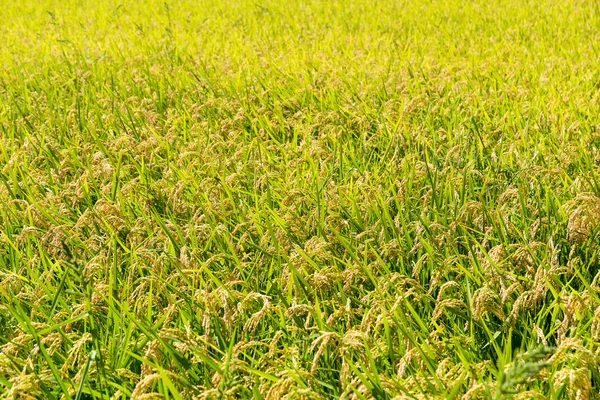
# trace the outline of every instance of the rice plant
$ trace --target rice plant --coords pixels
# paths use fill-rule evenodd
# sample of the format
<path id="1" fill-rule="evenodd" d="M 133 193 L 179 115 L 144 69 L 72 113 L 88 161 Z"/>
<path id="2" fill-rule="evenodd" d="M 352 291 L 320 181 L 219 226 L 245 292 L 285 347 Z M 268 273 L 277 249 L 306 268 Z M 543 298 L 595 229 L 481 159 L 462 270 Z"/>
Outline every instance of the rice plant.
<path id="1" fill-rule="evenodd" d="M 21 0 L 0 6 L 0 399 L 6 399 L 412 399 L 595 399 L 600 391 L 600 157 L 600 6 L 587 0 L 393 1 L 289 0 L 160 0 Z"/>

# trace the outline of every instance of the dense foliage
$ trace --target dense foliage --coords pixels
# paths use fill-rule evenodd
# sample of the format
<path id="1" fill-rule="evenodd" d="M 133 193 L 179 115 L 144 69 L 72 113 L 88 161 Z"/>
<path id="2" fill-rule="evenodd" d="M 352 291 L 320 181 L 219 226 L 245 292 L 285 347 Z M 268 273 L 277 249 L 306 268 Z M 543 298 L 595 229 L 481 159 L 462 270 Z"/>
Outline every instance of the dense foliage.
<path id="1" fill-rule="evenodd" d="M 600 69 L 600 9 L 596 2 L 581 0 L 398 1 L 336 0 L 199 1 L 32 0 L 7 2 L 0 9 L 0 353 L 0 392 L 3 398 L 87 399 L 322 398 L 433 399 L 519 398 L 588 399 L 600 390 Z"/>

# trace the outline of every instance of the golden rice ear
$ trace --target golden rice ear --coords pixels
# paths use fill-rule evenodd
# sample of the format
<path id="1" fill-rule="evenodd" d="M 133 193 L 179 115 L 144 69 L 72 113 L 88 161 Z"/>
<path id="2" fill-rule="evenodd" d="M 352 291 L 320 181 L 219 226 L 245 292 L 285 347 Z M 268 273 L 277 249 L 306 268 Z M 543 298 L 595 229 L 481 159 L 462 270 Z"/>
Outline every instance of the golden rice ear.
<path id="1" fill-rule="evenodd" d="M 28 374 L 24 371 L 12 377 L 10 381 L 13 385 L 3 394 L 5 398 L 14 399 L 20 399 L 33 400 L 34 398 L 30 394 L 41 390 L 39 377 L 35 373 Z"/>
<path id="2" fill-rule="evenodd" d="M 590 334 L 591 333 L 592 340 L 596 341 L 600 341 L 600 306 L 599 306 L 595 309 L 591 328 Z"/>
<path id="3" fill-rule="evenodd" d="M 494 393 L 495 389 L 494 384 L 486 382 L 481 383 L 477 383 L 473 381 L 467 392 L 461 397 L 461 400 L 480 400 L 489 399 L 490 393 Z"/>
<path id="4" fill-rule="evenodd" d="M 484 286 L 476 291 L 473 295 L 471 308 L 473 311 L 473 316 L 475 321 L 479 322 L 484 314 L 485 313 L 489 312 L 497 316 L 501 320 L 505 320 L 505 315 L 499 295 L 491 290 L 488 286 Z"/>
<path id="5" fill-rule="evenodd" d="M 453 281 L 448 281 L 446 282 L 440 286 L 436 301 L 438 303 L 442 301 L 446 296 L 447 292 L 451 292 L 453 290 L 457 290 L 460 294 L 461 287 L 457 282 Z"/>
<path id="6" fill-rule="evenodd" d="M 61 368 L 61 372 L 66 374 L 73 365 L 82 365 L 83 360 L 87 358 L 87 355 L 85 351 L 85 346 L 92 343 L 93 339 L 91 333 L 85 333 L 74 343 L 69 352 L 67 358 L 63 364 Z"/>
<path id="7" fill-rule="evenodd" d="M 157 393 L 145 393 L 155 382 L 161 379 L 161 375 L 158 373 L 154 373 L 152 374 L 144 375 L 140 381 L 138 381 L 131 395 L 131 400 L 152 400 L 162 398 L 162 396 Z"/>
<path id="8" fill-rule="evenodd" d="M 543 345 L 547 347 L 548 346 L 548 342 L 547 341 L 546 336 L 543 331 L 539 326 L 535 325 L 533 328 L 533 332 L 536 334 L 538 341 L 542 343 Z"/>
<path id="9" fill-rule="evenodd" d="M 251 315 L 248 319 L 243 328 L 243 334 L 251 334 L 254 332 L 258 325 L 273 307 L 270 301 L 270 297 L 257 293 L 249 293 L 244 300 L 238 304 L 238 308 L 244 309 L 244 305 L 251 300 L 261 300 L 263 303 L 261 309 Z"/>
<path id="10" fill-rule="evenodd" d="M 589 376 L 589 372 L 587 368 L 563 368 L 555 373 L 552 380 L 552 385 L 555 393 L 564 388 L 566 391 L 568 398 L 579 400 L 588 400 L 594 398 L 596 393 L 593 388 L 591 380 Z"/>
<path id="11" fill-rule="evenodd" d="M 449 298 L 450 299 L 445 299 L 440 302 L 436 303 L 432 316 L 432 320 L 436 321 L 442 317 L 447 316 L 452 313 L 462 313 L 467 312 L 468 308 L 463 301 L 459 299 Z"/>
<path id="12" fill-rule="evenodd" d="M 569 335 L 569 330 L 574 329 L 579 322 L 578 319 L 582 310 L 588 309 L 588 303 L 578 294 L 574 293 L 565 298 L 560 300 L 564 306 L 564 316 L 557 333 L 558 343 L 563 342 Z"/>
<path id="13" fill-rule="evenodd" d="M 335 332 L 324 332 L 323 334 L 313 341 L 308 351 L 312 353 L 317 346 L 319 347 L 314 355 L 311 368 L 311 374 L 314 374 L 317 370 L 319 358 L 321 357 L 328 345 L 331 340 L 337 338 L 338 334 Z"/>
<path id="14" fill-rule="evenodd" d="M 538 391 L 532 390 L 527 390 L 516 394 L 511 398 L 514 400 L 545 400 L 546 396 Z"/>
<path id="15" fill-rule="evenodd" d="M 144 355 L 145 359 L 152 361 L 160 361 L 162 354 L 160 350 L 160 343 L 158 340 L 154 340 L 147 343 L 146 348 Z M 154 368 L 151 367 L 147 364 L 143 362 L 141 372 L 141 377 L 144 378 L 148 376 L 152 376 L 154 372 Z"/>
<path id="16" fill-rule="evenodd" d="M 579 245 L 592 238 L 592 234 L 598 236 L 600 229 L 600 199 L 594 195 L 590 194 L 581 194 L 568 203 L 566 207 L 569 214 L 567 229 L 567 235 L 571 244 L 575 245 Z"/>

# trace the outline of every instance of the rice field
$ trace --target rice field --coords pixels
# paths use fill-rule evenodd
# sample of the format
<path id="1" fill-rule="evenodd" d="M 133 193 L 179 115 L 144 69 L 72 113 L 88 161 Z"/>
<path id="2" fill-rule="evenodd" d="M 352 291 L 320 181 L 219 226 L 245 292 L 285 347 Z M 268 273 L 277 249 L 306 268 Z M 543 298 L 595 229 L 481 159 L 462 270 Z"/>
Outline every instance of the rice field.
<path id="1" fill-rule="evenodd" d="M 378 0 L 200 0 L 25 0 L 4 2 L 0 13 L 0 399 L 349 399 L 597 399 L 600 385 L 600 4 L 586 0 Z"/>

